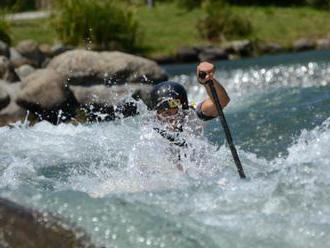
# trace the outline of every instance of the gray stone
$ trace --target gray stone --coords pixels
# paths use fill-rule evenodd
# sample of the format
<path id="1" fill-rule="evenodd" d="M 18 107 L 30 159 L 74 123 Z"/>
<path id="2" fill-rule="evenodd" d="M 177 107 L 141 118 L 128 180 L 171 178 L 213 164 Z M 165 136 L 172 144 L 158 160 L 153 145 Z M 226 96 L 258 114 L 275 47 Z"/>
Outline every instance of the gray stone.
<path id="1" fill-rule="evenodd" d="M 155 84 L 164 81 L 168 79 L 166 72 L 155 62 L 151 60 L 141 57 L 121 52 L 113 51 L 115 52 L 101 52 L 100 54 L 104 61 L 106 67 L 104 68 L 107 74 L 116 81 L 120 83 L 146 83 Z"/>
<path id="2" fill-rule="evenodd" d="M 224 44 L 223 48 L 224 48 L 227 53 L 232 53 L 237 54 L 243 57 L 245 57 L 253 55 L 253 45 L 251 41 L 247 40 L 237 40 L 239 41 L 234 41 Z"/>
<path id="3" fill-rule="evenodd" d="M 32 66 L 34 64 L 33 61 L 30 60 L 22 56 L 15 48 L 11 47 L 10 50 L 10 60 L 14 67 L 17 68 L 23 65 L 30 65 Z"/>
<path id="4" fill-rule="evenodd" d="M 193 47 L 181 47 L 183 48 L 179 48 L 176 53 L 176 57 L 179 62 L 194 62 L 199 61 L 198 53 L 198 49 L 197 49 Z"/>
<path id="5" fill-rule="evenodd" d="M 70 118 L 78 104 L 68 86 L 66 77 L 51 69 L 41 69 L 34 72 L 22 80 L 22 86 L 16 101 L 18 105 L 38 115 L 41 120 L 46 120 L 52 123 L 57 123 L 59 114 L 62 113 L 64 119 Z"/>
<path id="6" fill-rule="evenodd" d="M 60 44 L 56 44 L 51 47 L 51 56 L 54 57 L 59 55 L 63 53 L 74 49 L 74 47 L 68 45 Z"/>
<path id="7" fill-rule="evenodd" d="M 304 39 L 300 39 L 294 42 L 293 46 L 293 50 L 296 51 L 303 51 L 312 50 L 316 48 L 316 44 L 313 40 L 302 38 Z"/>
<path id="8" fill-rule="evenodd" d="M 70 86 L 70 88 L 78 102 L 83 105 L 86 104 L 93 104 L 112 105 L 116 105 L 122 101 L 126 98 L 132 96 L 136 91 L 140 90 L 145 86 L 142 84 L 127 84 L 123 85 L 115 85 L 111 86 L 101 85 L 95 85 L 87 87 L 81 86 Z"/>
<path id="9" fill-rule="evenodd" d="M 280 45 L 276 43 L 272 42 L 268 43 L 264 43 L 260 45 L 259 44 L 259 49 L 262 54 L 274 54 L 281 53 L 285 52 L 285 49 Z"/>
<path id="10" fill-rule="evenodd" d="M 160 64 L 168 64 L 175 63 L 177 61 L 175 57 L 173 56 L 158 56 L 153 58 L 151 58 L 155 61 Z"/>
<path id="11" fill-rule="evenodd" d="M 1 247 L 17 247 L 34 248 L 39 247 L 56 248 L 60 247 L 85 248 L 90 248 L 95 247 L 91 242 L 90 238 L 88 237 L 82 229 L 75 227 L 63 219 L 48 213 L 43 213 L 30 209 L 25 208 L 15 203 L 0 197 L 0 227 Z"/>
<path id="12" fill-rule="evenodd" d="M 216 47 L 204 47 L 206 48 L 202 48 L 198 56 L 200 61 L 209 61 L 222 60 L 226 60 L 228 59 L 228 55 L 224 49 Z"/>
<path id="13" fill-rule="evenodd" d="M 28 59 L 32 62 L 34 66 L 39 67 L 41 66 L 45 58 L 44 54 L 40 51 L 38 44 L 38 43 L 32 40 L 24 40 L 19 43 L 16 48 L 19 53 L 23 56 Z"/>
<path id="14" fill-rule="evenodd" d="M 30 65 L 23 65 L 18 68 L 16 69 L 15 70 L 17 74 L 21 80 L 29 75 L 35 71 L 35 68 Z"/>
<path id="15" fill-rule="evenodd" d="M 150 60 L 121 52 L 103 52 L 99 53 L 85 50 L 72 50 L 64 53 L 52 59 L 47 67 L 55 70 L 62 75 L 66 76 L 70 85 L 83 85 L 85 86 L 99 84 L 109 84 L 107 85 L 128 83 L 147 82 L 152 83 L 162 81 L 167 79 L 167 76 L 164 71 L 154 62 Z"/>
<path id="16" fill-rule="evenodd" d="M 330 49 L 330 38 L 328 39 L 318 39 L 316 42 L 317 49 L 321 50 Z"/>
<path id="17" fill-rule="evenodd" d="M 8 58 L 9 58 L 10 54 L 10 52 L 8 44 L 1 40 L 0 41 L 0 56 L 4 56 Z"/>
<path id="18" fill-rule="evenodd" d="M 23 58 L 23 56 L 13 47 L 11 47 L 10 50 L 10 60 L 15 60 Z"/>
<path id="19" fill-rule="evenodd" d="M 2 88 L 6 91 L 10 98 L 10 102 L 7 106 L 0 110 L 0 126 L 2 126 L 24 119 L 26 115 L 26 111 L 22 108 L 17 105 L 15 101 L 17 96 L 17 94 L 20 88 L 20 83 L 11 83 L 4 81 L 0 80 L 0 88 Z"/>
<path id="20" fill-rule="evenodd" d="M 0 83 L 0 111 L 4 108 L 8 106 L 10 102 L 10 97 L 5 87 L 3 87 Z"/>
<path id="21" fill-rule="evenodd" d="M 141 91 L 146 87 L 151 87 L 153 86 L 142 84 L 127 84 L 123 85 L 117 85 L 111 86 L 99 85 L 95 85 L 87 87 L 81 86 L 70 86 L 70 88 L 80 105 L 82 110 L 84 110 L 88 117 L 88 121 L 94 121 L 113 120 L 116 118 L 135 115 L 137 112 L 137 107 L 136 103 L 130 100 L 130 96 L 134 95 L 136 92 Z M 136 96 L 136 99 L 142 99 L 140 98 Z"/>
<path id="22" fill-rule="evenodd" d="M 16 73 L 14 67 L 10 61 L 9 61 L 7 57 L 3 56 L 0 56 L 0 79 L 2 79 L 10 82 L 14 82 L 19 81 L 19 78 Z"/>
<path id="23" fill-rule="evenodd" d="M 42 44 L 40 45 L 39 46 L 39 50 L 47 57 L 51 57 L 53 53 L 52 52 L 52 47 L 48 44 Z"/>

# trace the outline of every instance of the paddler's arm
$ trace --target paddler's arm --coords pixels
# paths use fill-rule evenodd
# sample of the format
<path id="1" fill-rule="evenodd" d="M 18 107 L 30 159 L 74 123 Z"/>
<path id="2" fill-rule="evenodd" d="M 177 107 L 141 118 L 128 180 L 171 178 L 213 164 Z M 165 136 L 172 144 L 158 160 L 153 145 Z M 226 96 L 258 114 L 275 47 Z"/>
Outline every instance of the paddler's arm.
<path id="1" fill-rule="evenodd" d="M 222 107 L 223 108 L 229 103 L 230 99 L 224 87 L 214 78 L 215 68 L 213 64 L 206 62 L 201 62 L 197 67 L 197 78 L 200 84 L 204 86 L 206 89 L 208 95 L 208 99 L 204 100 L 201 104 L 200 106 L 200 110 L 202 114 L 208 117 L 214 117 L 218 116 L 218 112 L 212 96 L 211 91 L 209 87 L 206 83 L 208 80 L 212 80 Z M 199 74 L 201 71 L 206 73 L 206 77 L 204 79 L 200 79 Z"/>

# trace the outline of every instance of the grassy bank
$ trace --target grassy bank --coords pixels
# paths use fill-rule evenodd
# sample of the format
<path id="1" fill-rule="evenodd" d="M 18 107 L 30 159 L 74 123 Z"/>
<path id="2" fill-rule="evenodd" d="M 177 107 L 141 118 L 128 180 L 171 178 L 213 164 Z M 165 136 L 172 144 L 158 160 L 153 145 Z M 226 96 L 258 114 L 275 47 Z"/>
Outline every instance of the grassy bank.
<path id="1" fill-rule="evenodd" d="M 255 40 L 268 41 L 276 42 L 284 46 L 288 46 L 296 40 L 300 38 L 315 38 L 327 36 L 330 32 L 330 12 L 318 10 L 306 7 L 282 8 L 278 7 L 234 7 L 234 12 L 240 13 L 246 16 L 250 19 L 255 32 L 247 38 Z M 139 7 L 135 10 L 137 18 L 141 25 L 141 30 L 143 34 L 143 50 L 145 55 L 150 56 L 169 55 L 174 53 L 177 48 L 184 46 L 189 46 L 209 43 L 200 38 L 196 26 L 197 21 L 203 14 L 199 8 L 192 11 L 186 11 L 173 4 L 159 4 L 153 9 L 149 9 L 145 7 Z M 14 43 L 17 43 L 19 40 L 31 38 L 41 42 L 52 43 L 55 39 L 55 34 L 54 30 L 46 26 L 44 21 L 39 21 L 20 22 L 14 23 L 11 32 Z"/>

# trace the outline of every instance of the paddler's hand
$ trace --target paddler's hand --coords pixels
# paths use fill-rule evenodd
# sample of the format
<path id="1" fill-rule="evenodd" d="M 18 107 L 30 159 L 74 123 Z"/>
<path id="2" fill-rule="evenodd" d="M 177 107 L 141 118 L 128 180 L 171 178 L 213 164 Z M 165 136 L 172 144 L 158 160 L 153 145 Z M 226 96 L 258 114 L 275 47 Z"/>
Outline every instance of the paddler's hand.
<path id="1" fill-rule="evenodd" d="M 203 85 L 204 85 L 208 82 L 207 81 L 215 79 L 214 78 L 215 70 L 215 66 L 212 64 L 208 62 L 201 62 L 197 67 L 197 78 L 199 83 Z"/>

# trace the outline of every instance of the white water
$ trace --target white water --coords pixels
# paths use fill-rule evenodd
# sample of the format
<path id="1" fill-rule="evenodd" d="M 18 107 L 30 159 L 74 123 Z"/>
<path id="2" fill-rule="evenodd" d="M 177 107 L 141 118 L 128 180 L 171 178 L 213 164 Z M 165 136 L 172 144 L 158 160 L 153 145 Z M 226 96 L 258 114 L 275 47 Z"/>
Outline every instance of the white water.
<path id="1" fill-rule="evenodd" d="M 250 69 L 218 72 L 232 99 L 231 106 L 226 110 L 231 126 L 240 126 L 239 130 L 233 130 L 237 143 L 242 145 L 237 148 L 249 180 L 239 180 L 228 148 L 223 144 L 223 137 L 212 143 L 205 137 L 189 135 L 185 138 L 191 145 L 182 152 L 188 156 L 182 160 L 184 172 L 178 170 L 172 159 L 173 155 L 169 143 L 155 132 L 149 120 L 154 116 L 141 105 L 139 116 L 113 122 L 88 125 L 63 124 L 56 126 L 43 122 L 31 127 L 26 124 L 17 124 L 12 128 L 6 127 L 0 128 L 0 194 L 21 204 L 62 215 L 87 230 L 95 242 L 110 247 L 305 247 L 330 247 L 330 217 L 330 134 L 329 87 L 327 83 L 329 73 L 327 64 L 314 63 L 303 65 L 278 66 L 267 69 Z M 250 146 L 258 146 L 259 154 L 242 148 L 247 141 L 239 134 L 244 132 L 251 137 L 253 129 L 258 129 L 261 136 L 267 134 L 267 143 L 255 136 L 249 140 Z M 195 86 L 188 87 L 190 99 L 202 100 L 205 93 Z M 219 129 L 216 120 L 206 124 L 206 134 Z M 195 80 L 182 74 L 178 79 L 187 86 Z M 286 80 L 279 80 L 276 71 L 280 69 Z M 275 155 L 265 157 L 269 149 L 273 149 Z M 286 82 L 293 82 L 293 87 L 285 87 Z M 253 116 L 262 113 L 257 121 Z M 247 81 L 255 82 L 253 88 Z M 295 123 L 293 118 L 302 118 Z M 280 105 L 282 111 L 276 111 Z"/>

